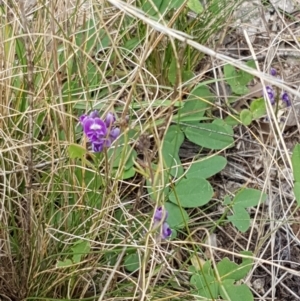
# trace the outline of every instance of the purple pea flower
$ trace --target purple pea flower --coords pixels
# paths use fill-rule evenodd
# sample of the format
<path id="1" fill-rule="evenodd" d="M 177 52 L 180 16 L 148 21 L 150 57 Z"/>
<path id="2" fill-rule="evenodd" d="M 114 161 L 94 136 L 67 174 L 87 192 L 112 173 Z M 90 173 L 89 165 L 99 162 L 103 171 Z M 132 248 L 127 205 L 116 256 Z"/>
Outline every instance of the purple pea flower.
<path id="1" fill-rule="evenodd" d="M 95 110 L 93 111 L 89 114 L 90 119 L 91 118 L 100 118 L 99 113 L 99 112 Z"/>
<path id="2" fill-rule="evenodd" d="M 83 130 L 85 134 L 89 139 L 91 143 L 96 143 L 98 142 L 105 137 L 107 133 L 107 129 L 105 123 L 99 118 L 98 117 L 94 118 L 87 117 L 83 120 L 82 124 L 83 126 Z"/>
<path id="3" fill-rule="evenodd" d="M 103 143 L 99 142 L 98 144 L 97 142 L 95 143 L 90 144 L 92 145 L 92 150 L 95 152 L 101 152 L 103 149 Z"/>
<path id="4" fill-rule="evenodd" d="M 120 134 L 120 130 L 119 128 L 115 128 L 111 130 L 109 131 L 111 132 L 109 132 L 111 140 L 114 141 Z"/>
<path id="5" fill-rule="evenodd" d="M 109 112 L 106 117 L 104 121 L 107 127 L 108 128 L 109 128 L 113 125 L 116 120 L 115 115 L 113 113 Z"/>
<path id="6" fill-rule="evenodd" d="M 270 68 L 270 74 L 275 77 L 277 74 L 277 72 L 275 68 Z"/>
<path id="7" fill-rule="evenodd" d="M 113 113 L 108 113 L 104 121 L 101 119 L 98 111 L 92 111 L 89 115 L 83 114 L 85 115 L 80 116 L 79 120 L 83 128 L 83 132 L 87 137 L 92 146 L 92 150 L 95 152 L 101 152 L 105 148 L 109 148 L 114 140 L 120 135 L 120 128 L 114 127 L 115 117 Z"/>
<path id="8" fill-rule="evenodd" d="M 161 222 L 161 221 L 165 222 L 168 216 L 168 212 L 163 209 L 163 207 L 158 207 L 155 212 L 154 217 L 154 221 L 157 222 Z"/>
<path id="9" fill-rule="evenodd" d="M 80 116 L 79 120 L 82 125 L 85 119 L 86 121 L 86 118 L 92 118 L 92 119 L 96 118 L 100 118 L 99 113 L 97 111 L 93 111 L 88 115 L 84 114 Z"/>
<path id="10" fill-rule="evenodd" d="M 165 222 L 162 227 L 162 234 L 161 232 L 162 239 L 166 239 L 172 235 L 172 231 L 167 223 Z"/>
<path id="11" fill-rule="evenodd" d="M 172 232 L 166 220 L 168 216 L 168 212 L 161 207 L 158 207 L 155 212 L 154 215 L 154 227 L 160 226 L 161 228 L 160 232 L 161 236 L 162 239 L 166 239 L 171 236 Z"/>
<path id="12" fill-rule="evenodd" d="M 275 103 L 275 92 L 273 88 L 271 86 L 267 85 L 265 89 L 265 93 L 267 97 L 267 98 L 271 103 L 271 105 L 274 105 Z"/>
<path id="13" fill-rule="evenodd" d="M 84 114 L 79 117 L 79 121 L 81 124 L 82 126 L 84 121 L 87 117 L 87 116 L 88 115 Z"/>
<path id="14" fill-rule="evenodd" d="M 287 107 L 291 106 L 291 102 L 288 94 L 286 91 L 284 91 L 281 96 L 282 101 L 286 104 Z"/>

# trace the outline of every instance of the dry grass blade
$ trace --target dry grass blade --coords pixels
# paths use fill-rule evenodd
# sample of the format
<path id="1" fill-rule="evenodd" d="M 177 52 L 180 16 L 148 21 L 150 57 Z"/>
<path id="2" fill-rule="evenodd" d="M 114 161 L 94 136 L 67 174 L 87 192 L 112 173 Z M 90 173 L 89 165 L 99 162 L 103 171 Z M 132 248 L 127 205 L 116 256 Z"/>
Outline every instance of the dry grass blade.
<path id="1" fill-rule="evenodd" d="M 216 300 L 220 298 L 240 301 L 234 293 L 243 290 L 244 301 L 296 298 L 299 279 L 300 237 L 300 215 L 293 192 L 292 149 L 299 140 L 293 131 L 299 130 L 299 121 L 289 126 L 280 119 L 290 110 L 296 112 L 298 104 L 294 102 L 293 109 L 274 105 L 261 95 L 267 85 L 271 85 L 280 97 L 282 90 L 300 99 L 300 92 L 284 80 L 283 70 L 276 66 L 282 80 L 265 72 L 277 60 L 282 64 L 278 55 L 281 36 L 288 31 L 293 52 L 299 53 L 295 23 L 291 16 L 279 16 L 283 27 L 275 34 L 265 33 L 258 38 L 259 42 L 270 40 L 269 46 L 256 45 L 246 29 L 241 37 L 236 28 L 236 12 L 247 5 L 248 1 L 221 0 L 203 1 L 147 1 L 94 0 L 40 1 L 0 0 L 0 299 L 7 300 L 137 300 Z M 234 75 L 249 77 L 244 93 L 236 93 L 226 71 L 229 65 Z M 254 118 L 253 104 L 264 104 L 264 113 Z M 249 122 L 242 119 L 242 111 L 252 114 Z M 260 53 L 268 53 L 263 66 Z M 253 58 L 256 68 L 244 59 Z M 259 7 L 263 13 L 267 8 L 265 4 Z M 224 45 L 226 55 L 219 53 Z"/>

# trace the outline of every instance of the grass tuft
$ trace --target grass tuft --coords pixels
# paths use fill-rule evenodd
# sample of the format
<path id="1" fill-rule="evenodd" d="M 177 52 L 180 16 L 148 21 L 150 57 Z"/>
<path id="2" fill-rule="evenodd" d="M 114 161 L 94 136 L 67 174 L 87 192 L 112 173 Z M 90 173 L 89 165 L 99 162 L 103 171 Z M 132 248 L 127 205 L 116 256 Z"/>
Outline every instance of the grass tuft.
<path id="1" fill-rule="evenodd" d="M 199 4 L 192 1 L 144 1 L 126 2 L 118 0 L 100 1 L 0 1 L 0 298 L 7 300 L 196 300 L 237 299 L 235 292 L 241 292 L 249 299 L 274 297 L 280 273 L 298 276 L 296 271 L 275 258 L 285 247 L 275 248 L 283 229 L 288 232 L 285 245 L 295 241 L 298 215 L 296 202 L 290 192 L 283 192 L 273 184 L 293 186 L 290 153 L 275 109 L 260 96 L 254 111 L 249 97 L 244 116 L 236 105 L 246 94 L 234 95 L 233 101 L 222 94 L 220 87 L 233 85 L 234 79 L 224 77 L 223 66 L 233 66 L 232 77 L 240 75 L 249 78 L 244 88 L 257 77 L 263 85 L 270 84 L 295 96 L 299 94 L 294 88 L 251 65 L 220 53 L 219 49 L 228 33 L 234 30 L 234 13 L 243 1 L 214 0 Z M 116 124 L 121 130 L 120 137 L 108 148 L 99 153 L 94 153 L 79 121 L 79 116 L 98 110 L 103 120 L 109 111 L 117 116 Z M 254 170 L 244 157 L 236 155 L 242 142 L 247 150 L 255 149 L 262 159 L 261 167 Z M 258 290 L 253 283 L 263 272 L 267 273 L 270 281 L 264 292 Z M 258 130 L 263 115 L 271 119 L 268 139 Z M 153 217 L 155 210 L 162 206 L 169 212 L 168 218 L 157 223 Z M 165 223 L 172 228 L 172 236 L 165 241 L 160 232 Z M 272 201 L 285 213 L 276 217 Z M 249 125 L 242 117 L 251 114 Z M 284 284 L 290 295 L 296 294 Z M 233 165 L 235 173 L 230 174 Z"/>

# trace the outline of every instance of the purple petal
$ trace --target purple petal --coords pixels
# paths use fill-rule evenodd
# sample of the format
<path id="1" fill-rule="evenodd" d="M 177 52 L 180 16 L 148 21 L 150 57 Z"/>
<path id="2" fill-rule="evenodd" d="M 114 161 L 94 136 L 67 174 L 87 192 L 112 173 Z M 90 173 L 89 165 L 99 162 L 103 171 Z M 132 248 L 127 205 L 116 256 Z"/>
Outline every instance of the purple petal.
<path id="1" fill-rule="evenodd" d="M 161 221 L 165 222 L 165 220 L 166 220 L 168 216 L 168 212 L 163 209 L 162 207 L 158 207 L 155 212 L 154 216 L 154 220 L 155 222 L 159 222 Z"/>
<path id="2" fill-rule="evenodd" d="M 167 223 L 164 223 L 162 227 L 162 239 L 166 239 L 171 236 L 172 232 L 172 231 Z"/>
<path id="3" fill-rule="evenodd" d="M 84 120 L 88 117 L 86 116 L 88 115 L 84 114 L 80 116 L 79 119 L 80 123 L 83 124 Z"/>
<path id="4" fill-rule="evenodd" d="M 92 150 L 95 152 L 101 152 L 103 149 L 103 143 L 99 142 L 97 143 L 92 143 Z"/>
<path id="5" fill-rule="evenodd" d="M 103 145 L 105 148 L 109 148 L 111 146 L 112 142 L 109 138 L 107 138 L 103 140 Z"/>
<path id="6" fill-rule="evenodd" d="M 93 143 L 100 140 L 101 139 L 106 136 L 107 132 L 106 126 L 104 122 L 99 118 L 93 118 L 95 119 L 89 118 L 85 118 L 83 122 L 83 130 L 85 134 L 89 139 L 92 143 Z"/>
<path id="7" fill-rule="evenodd" d="M 99 143 L 92 143 L 91 146 L 92 146 L 92 150 L 95 152 L 101 152 L 103 148 L 103 144 Z"/>
<path id="8" fill-rule="evenodd" d="M 97 110 L 92 111 L 89 115 L 89 117 L 94 119 L 95 118 L 100 118 L 99 113 Z"/>
<path id="9" fill-rule="evenodd" d="M 284 91 L 281 96 L 282 101 L 286 104 L 287 107 L 291 106 L 291 102 L 288 94 L 286 91 Z"/>
<path id="10" fill-rule="evenodd" d="M 271 103 L 273 106 L 275 103 L 275 92 L 273 88 L 271 86 L 267 85 L 265 89 L 265 93 L 267 97 L 267 98 Z"/>
<path id="11" fill-rule="evenodd" d="M 277 74 L 277 72 L 275 68 L 271 68 L 270 71 L 270 73 L 272 76 L 276 76 Z"/>
<path id="12" fill-rule="evenodd" d="M 105 123 L 108 129 L 109 128 L 110 128 L 116 120 L 116 119 L 113 113 L 109 112 L 106 117 L 105 119 Z"/>
<path id="13" fill-rule="evenodd" d="M 110 137 L 112 140 L 113 142 L 120 134 L 120 130 L 119 128 L 115 128 L 111 130 L 110 133 Z"/>
<path id="14" fill-rule="evenodd" d="M 163 211 L 162 207 L 158 207 L 155 212 L 154 216 L 154 220 L 159 221 L 162 219 L 162 214 L 163 212 L 162 209 Z"/>

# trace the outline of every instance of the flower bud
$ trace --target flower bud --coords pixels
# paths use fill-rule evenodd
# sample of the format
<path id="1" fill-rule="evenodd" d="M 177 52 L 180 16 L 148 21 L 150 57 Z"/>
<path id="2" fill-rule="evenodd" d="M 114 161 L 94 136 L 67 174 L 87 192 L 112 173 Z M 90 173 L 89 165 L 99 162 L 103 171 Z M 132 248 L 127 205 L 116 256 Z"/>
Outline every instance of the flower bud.
<path id="1" fill-rule="evenodd" d="M 112 126 L 116 119 L 113 113 L 109 112 L 106 117 L 105 119 L 105 123 L 108 128 L 110 128 Z"/>

